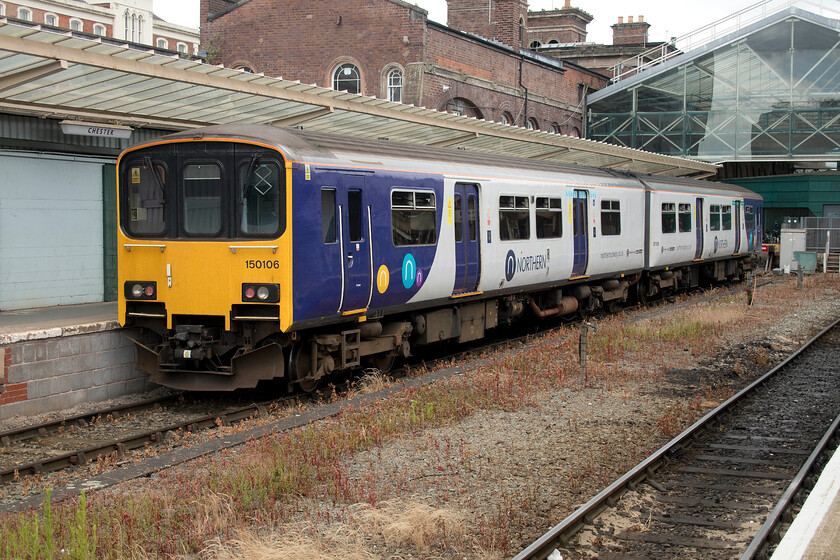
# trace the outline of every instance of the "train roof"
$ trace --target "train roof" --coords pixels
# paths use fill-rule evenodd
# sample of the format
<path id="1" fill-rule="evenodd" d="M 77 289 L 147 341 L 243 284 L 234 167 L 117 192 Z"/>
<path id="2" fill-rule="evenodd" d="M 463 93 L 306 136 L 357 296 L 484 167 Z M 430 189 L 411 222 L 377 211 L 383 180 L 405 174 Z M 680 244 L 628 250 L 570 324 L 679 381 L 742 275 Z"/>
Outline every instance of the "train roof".
<path id="1" fill-rule="evenodd" d="M 217 139 L 232 139 L 269 145 L 279 150 L 290 160 L 314 163 L 348 162 L 350 157 L 378 158 L 401 163 L 403 168 L 448 174 L 447 168 L 463 171 L 466 166 L 499 170 L 504 175 L 509 175 L 512 170 L 543 174 L 562 173 L 586 177 L 612 184 L 642 181 L 651 190 L 705 193 L 712 189 L 722 195 L 761 199 L 760 195 L 737 185 L 680 177 L 647 175 L 617 170 L 511 156 L 395 142 L 384 139 L 367 139 L 267 125 L 242 124 L 238 125 L 222 125 L 193 129 L 168 135 L 155 141 Z M 439 169 L 430 169 L 429 161 L 442 165 Z"/>

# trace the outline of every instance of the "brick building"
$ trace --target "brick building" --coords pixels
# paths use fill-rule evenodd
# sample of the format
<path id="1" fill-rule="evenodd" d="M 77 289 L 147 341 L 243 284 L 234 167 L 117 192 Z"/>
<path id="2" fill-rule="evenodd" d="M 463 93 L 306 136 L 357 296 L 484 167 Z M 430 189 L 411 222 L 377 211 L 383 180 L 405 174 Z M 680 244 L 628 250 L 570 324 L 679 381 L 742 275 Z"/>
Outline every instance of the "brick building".
<path id="1" fill-rule="evenodd" d="M 83 0 L 20 0 L 14 1 L 0 0 L 0 16 L 97 35 L 123 40 L 134 43 L 144 44 L 188 54 L 197 54 L 199 49 L 199 34 L 197 29 L 181 26 L 167 22 L 154 15 L 152 8 L 153 0 L 121 0 L 114 2 L 87 2 Z"/>
<path id="2" fill-rule="evenodd" d="M 449 0 L 450 26 L 445 26 L 427 19 L 427 11 L 401 0 L 201 0 L 201 42 L 211 62 L 322 86 L 520 126 L 577 136 L 581 136 L 585 92 L 601 88 L 606 82 L 605 77 L 573 63 L 541 56 L 527 49 L 529 12 L 526 0 Z M 577 13 L 566 24 L 568 35 L 576 25 L 578 36 L 586 31 L 578 10 L 567 7 Z"/>

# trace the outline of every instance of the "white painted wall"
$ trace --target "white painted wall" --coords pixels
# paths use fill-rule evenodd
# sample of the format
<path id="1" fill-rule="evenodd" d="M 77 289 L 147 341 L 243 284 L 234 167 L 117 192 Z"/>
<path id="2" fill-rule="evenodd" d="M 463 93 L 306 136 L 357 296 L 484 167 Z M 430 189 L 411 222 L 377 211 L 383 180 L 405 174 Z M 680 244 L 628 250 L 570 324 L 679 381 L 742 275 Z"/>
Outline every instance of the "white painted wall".
<path id="1" fill-rule="evenodd" d="M 0 311 L 103 301 L 103 230 L 102 163 L 79 160 L 75 158 L 34 154 L 14 154 L 0 152 Z"/>

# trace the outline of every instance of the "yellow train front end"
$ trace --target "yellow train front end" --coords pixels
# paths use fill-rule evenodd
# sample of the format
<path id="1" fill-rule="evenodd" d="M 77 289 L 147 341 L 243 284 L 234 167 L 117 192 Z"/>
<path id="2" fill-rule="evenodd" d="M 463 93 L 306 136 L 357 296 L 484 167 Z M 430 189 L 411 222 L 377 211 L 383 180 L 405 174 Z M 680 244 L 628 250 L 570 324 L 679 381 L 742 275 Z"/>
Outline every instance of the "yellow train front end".
<path id="1" fill-rule="evenodd" d="M 125 151 L 118 161 L 118 230 L 119 322 L 126 327 L 142 327 L 149 334 L 137 343 L 137 366 L 159 384 L 185 390 L 228 390 L 255 386 L 260 380 L 284 377 L 283 347 L 287 345 L 288 327 L 292 323 L 291 214 L 289 201 L 290 169 L 282 153 L 268 146 L 236 140 L 217 138 L 154 142 Z"/>

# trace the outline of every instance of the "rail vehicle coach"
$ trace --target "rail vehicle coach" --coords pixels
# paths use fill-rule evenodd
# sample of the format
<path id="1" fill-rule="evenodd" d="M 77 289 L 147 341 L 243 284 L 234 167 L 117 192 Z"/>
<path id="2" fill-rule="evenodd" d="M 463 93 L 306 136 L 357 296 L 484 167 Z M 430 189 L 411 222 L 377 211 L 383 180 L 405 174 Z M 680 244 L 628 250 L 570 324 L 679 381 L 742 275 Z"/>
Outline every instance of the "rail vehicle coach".
<path id="1" fill-rule="evenodd" d="M 255 386 L 260 380 L 281 378 L 307 392 L 329 373 L 370 365 L 387 371 L 394 359 L 422 346 L 443 341 L 467 342 L 483 337 L 487 330 L 525 316 L 562 316 L 646 299 L 680 289 L 746 277 L 761 241 L 761 196 L 737 186 L 484 154 L 333 136 L 272 126 L 238 125 L 212 127 L 175 134 L 124 151 L 118 163 L 120 323 L 147 328 L 148 338 L 137 342 L 138 367 L 162 385 L 189 390 L 227 390 Z"/>

